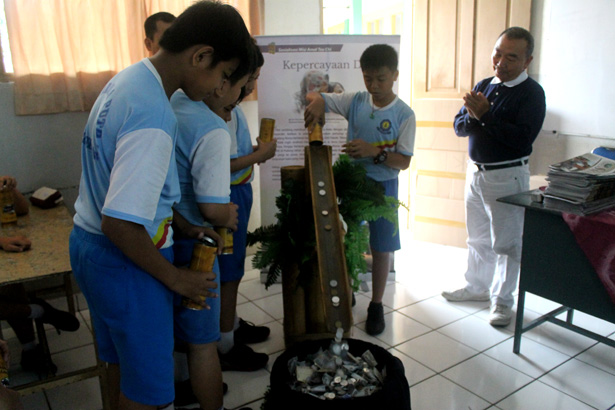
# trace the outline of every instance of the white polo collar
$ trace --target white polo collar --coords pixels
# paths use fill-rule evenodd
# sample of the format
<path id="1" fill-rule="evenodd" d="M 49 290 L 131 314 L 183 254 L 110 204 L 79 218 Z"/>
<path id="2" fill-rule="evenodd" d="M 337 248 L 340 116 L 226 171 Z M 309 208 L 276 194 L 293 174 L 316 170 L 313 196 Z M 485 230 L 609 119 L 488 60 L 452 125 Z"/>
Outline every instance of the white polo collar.
<path id="1" fill-rule="evenodd" d="M 503 84 L 508 87 L 513 87 L 523 82 L 529 77 L 526 71 L 524 70 L 518 77 L 513 80 L 505 82 Z M 494 76 L 491 82 L 492 85 L 500 84 L 501 80 L 496 76 Z"/>

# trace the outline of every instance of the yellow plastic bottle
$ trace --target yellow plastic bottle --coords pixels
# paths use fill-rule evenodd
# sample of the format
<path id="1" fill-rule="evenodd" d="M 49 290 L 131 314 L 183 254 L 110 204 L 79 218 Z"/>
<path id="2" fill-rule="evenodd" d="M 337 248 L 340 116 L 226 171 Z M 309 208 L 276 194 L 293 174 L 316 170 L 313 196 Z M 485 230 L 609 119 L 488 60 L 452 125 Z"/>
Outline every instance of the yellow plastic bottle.
<path id="1" fill-rule="evenodd" d="M 17 216 L 14 207 L 14 199 L 12 191 L 4 187 L 0 189 L 0 204 L 1 208 L 0 217 L 0 223 L 3 225 L 17 222 Z"/>

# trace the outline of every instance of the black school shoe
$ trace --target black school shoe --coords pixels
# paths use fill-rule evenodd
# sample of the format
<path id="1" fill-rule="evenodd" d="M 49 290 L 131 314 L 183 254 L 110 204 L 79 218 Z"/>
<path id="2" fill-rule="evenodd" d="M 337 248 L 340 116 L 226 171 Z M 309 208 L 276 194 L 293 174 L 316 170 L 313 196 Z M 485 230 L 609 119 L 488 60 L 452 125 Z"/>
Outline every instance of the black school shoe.
<path id="1" fill-rule="evenodd" d="M 38 373 L 40 375 L 45 376 L 49 374 L 55 375 L 57 372 L 57 366 L 52 362 L 50 358 L 46 358 L 43 351 L 43 347 L 39 344 L 33 349 L 26 351 L 22 350 L 20 365 L 24 371 L 30 371 Z"/>
<path id="2" fill-rule="evenodd" d="M 385 327 L 385 323 L 383 313 L 383 307 L 382 303 L 378 303 L 370 302 L 368 309 L 368 315 L 365 327 L 368 334 L 374 336 L 380 334 L 384 331 Z"/>
<path id="3" fill-rule="evenodd" d="M 175 383 L 175 396 L 174 405 L 179 406 L 185 406 L 198 403 L 198 400 L 194 394 L 191 386 L 190 379 L 189 379 Z M 223 396 L 227 393 L 228 389 L 228 385 L 223 382 Z"/>
<path id="4" fill-rule="evenodd" d="M 59 310 L 55 308 L 45 301 L 39 298 L 31 299 L 30 303 L 39 305 L 43 307 L 44 312 L 40 319 L 44 323 L 48 323 L 55 327 L 58 334 L 61 330 L 70 332 L 78 330 L 80 326 L 80 322 L 75 316 L 68 312 Z"/>
<path id="5" fill-rule="evenodd" d="M 225 354 L 218 352 L 222 371 L 242 371 L 249 372 L 258 370 L 266 366 L 269 358 L 268 354 L 255 352 L 255 351 L 246 345 L 236 343 L 231 350 Z"/>
<path id="6" fill-rule="evenodd" d="M 259 343 L 265 341 L 269 337 L 270 333 L 270 329 L 265 326 L 257 326 L 250 322 L 245 321 L 240 318 L 239 321 L 239 325 L 238 329 L 234 331 L 234 340 L 236 344 L 248 344 Z"/>

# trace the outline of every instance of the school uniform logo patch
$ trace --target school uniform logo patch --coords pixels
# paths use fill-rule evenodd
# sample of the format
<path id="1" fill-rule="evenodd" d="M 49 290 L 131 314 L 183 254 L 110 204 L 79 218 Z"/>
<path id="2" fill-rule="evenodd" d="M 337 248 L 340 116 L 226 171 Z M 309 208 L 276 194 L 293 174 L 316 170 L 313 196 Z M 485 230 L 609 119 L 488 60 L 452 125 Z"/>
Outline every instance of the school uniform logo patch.
<path id="1" fill-rule="evenodd" d="M 385 120 L 382 120 L 377 128 L 378 131 L 382 134 L 390 134 L 391 132 L 391 121 L 387 119 L 383 119 Z"/>

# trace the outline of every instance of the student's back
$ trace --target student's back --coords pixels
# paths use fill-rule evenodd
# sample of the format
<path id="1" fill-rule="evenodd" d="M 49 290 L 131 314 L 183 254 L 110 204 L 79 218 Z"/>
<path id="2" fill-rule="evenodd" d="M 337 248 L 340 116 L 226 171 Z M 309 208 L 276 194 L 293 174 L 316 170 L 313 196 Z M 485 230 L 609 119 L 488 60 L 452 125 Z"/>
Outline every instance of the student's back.
<path id="1" fill-rule="evenodd" d="M 88 120 L 83 139 L 83 169 L 74 228 L 70 238 L 71 263 L 75 277 L 87 300 L 97 337 L 99 357 L 110 367 L 109 390 L 119 394 L 110 400 L 121 408 L 169 408 L 174 398 L 173 373 L 173 301 L 177 293 L 203 305 L 202 296 L 213 297 L 211 289 L 216 287 L 213 273 L 192 271 L 173 266 L 171 222 L 173 218 L 172 204 L 180 198 L 174 153 L 177 125 L 168 99 L 179 87 L 194 101 L 202 100 L 222 85 L 247 58 L 252 49 L 251 39 L 240 14 L 232 7 L 218 2 L 200 1 L 186 9 L 165 32 L 160 42 L 161 49 L 154 57 L 143 60 L 117 74 L 100 95 Z"/>

